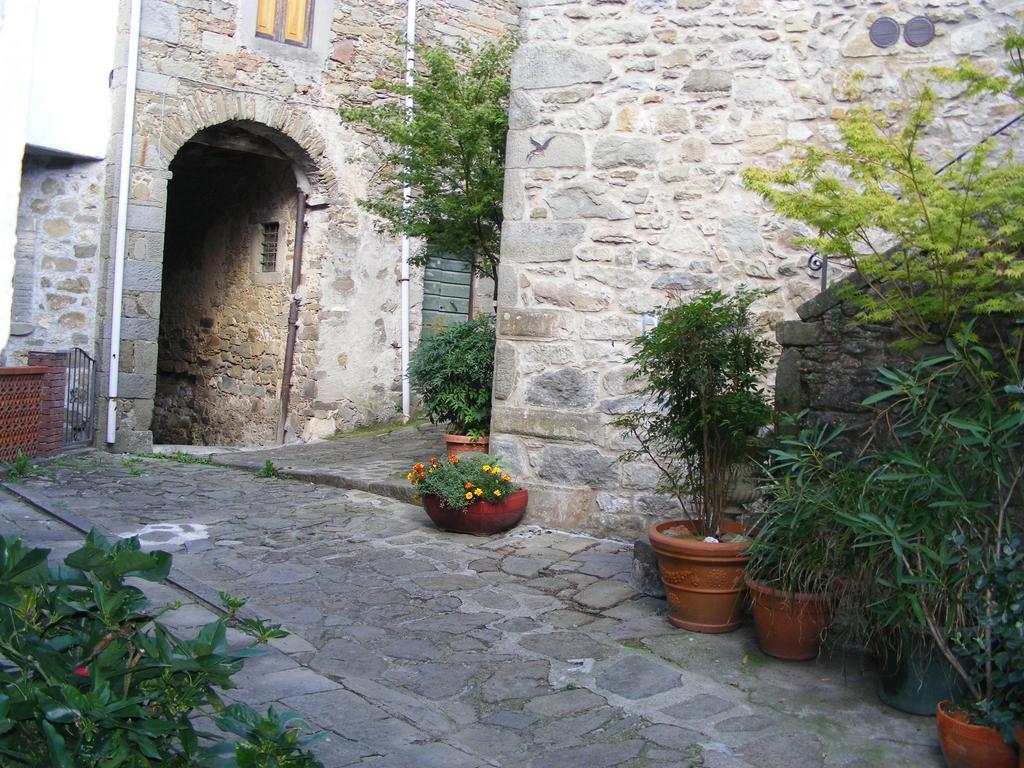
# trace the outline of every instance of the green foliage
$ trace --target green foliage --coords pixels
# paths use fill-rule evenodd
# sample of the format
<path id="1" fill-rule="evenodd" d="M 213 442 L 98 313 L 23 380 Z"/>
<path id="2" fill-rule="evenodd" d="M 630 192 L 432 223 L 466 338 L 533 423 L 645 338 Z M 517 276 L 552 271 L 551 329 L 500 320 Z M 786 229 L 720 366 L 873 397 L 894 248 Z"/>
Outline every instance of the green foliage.
<path id="1" fill-rule="evenodd" d="M 208 624 L 192 639 L 177 637 L 157 620 L 162 611 L 153 610 L 141 589 L 125 582 L 129 578 L 158 582 L 167 577 L 172 559 L 166 552 L 142 552 L 137 538 L 109 542 L 93 530 L 80 548 L 55 567 L 47 564 L 48 549 L 24 549 L 19 540 L 0 537 L 0 751 L 2 765 L 64 768 L 174 766 L 315 766 L 285 719 L 271 711 L 266 719 L 241 704 L 225 708 L 217 691 L 233 687 L 231 680 L 246 658 L 261 651 L 252 647 L 229 649 L 223 619 Z M 223 743 L 220 735 L 197 730 L 197 719 L 205 716 L 240 738 L 235 745 Z"/>
<path id="2" fill-rule="evenodd" d="M 853 562 L 852 533 L 841 524 L 841 515 L 856 505 L 867 478 L 867 471 L 854 465 L 848 466 L 843 453 L 832 446 L 843 432 L 842 426 L 822 426 L 803 430 L 796 436 L 782 438 L 777 445 L 769 450 L 769 460 L 765 467 L 768 479 L 763 488 L 769 505 L 753 527 L 757 532 L 750 549 L 746 573 L 754 580 L 788 593 L 823 593 L 836 589 L 836 575 L 847 573 Z"/>
<path id="3" fill-rule="evenodd" d="M 1024 214 L 1024 166 L 1008 151 L 998 151 L 996 139 L 984 142 L 943 172 L 921 152 L 922 141 L 935 122 L 940 102 L 932 87 L 926 84 L 915 98 L 892 115 L 865 107 L 853 108 L 838 124 L 841 139 L 839 148 L 801 147 L 794 160 L 777 170 L 748 168 L 742 176 L 747 187 L 764 197 L 778 212 L 807 224 L 816 234 L 801 241 L 841 264 L 852 267 L 867 280 L 869 290 L 850 292 L 849 298 L 861 305 L 860 319 L 867 322 L 895 322 L 914 343 L 942 341 L 969 318 L 994 314 L 1017 315 L 1024 312 Z M 939 75 L 970 83 L 966 94 L 994 93 L 1024 94 L 1018 51 L 1009 78 L 992 78 L 967 63 Z M 1010 37 L 1007 50 L 1017 50 L 1018 37 Z"/>
<path id="4" fill-rule="evenodd" d="M 970 590 L 964 596 L 965 606 L 971 614 L 978 617 L 978 624 L 964 630 L 953 638 L 954 649 L 963 664 L 971 682 L 981 691 L 983 697 L 973 703 L 974 722 L 1000 730 L 1007 743 L 1011 743 L 1014 724 L 1024 723 L 1024 544 L 1019 537 L 1000 543 L 993 559 L 983 568 L 984 559 L 976 549 L 962 566 L 968 566 L 972 582 Z"/>
<path id="5" fill-rule="evenodd" d="M 21 449 L 17 449 L 14 462 L 12 462 L 8 469 L 7 476 L 9 481 L 14 481 L 35 476 L 39 473 L 31 464 Z"/>
<path id="6" fill-rule="evenodd" d="M 415 463 L 406 478 L 419 489 L 420 494 L 440 496 L 443 506 L 455 510 L 462 509 L 477 501 L 498 502 L 519 489 L 512 481 L 510 476 L 500 467 L 500 461 L 498 457 L 475 452 L 467 452 L 460 454 L 451 454 L 446 461 L 440 461 L 435 457 L 430 457 L 427 465 Z"/>
<path id="7" fill-rule="evenodd" d="M 662 473 L 664 489 L 674 494 L 694 522 L 699 536 L 717 535 L 726 500 L 728 468 L 748 456 L 754 434 L 769 421 L 770 409 L 760 381 L 770 355 L 771 343 L 756 331 L 749 309 L 760 293 L 741 289 L 730 297 L 718 291 L 704 291 L 691 301 L 665 310 L 653 330 L 635 340 L 636 351 L 628 360 L 636 367 L 631 379 L 641 382 L 647 404 L 617 419 L 614 423 L 639 442 L 640 447 L 622 454 L 624 462 L 644 457 L 654 462 Z"/>
<path id="8" fill-rule="evenodd" d="M 428 249 L 415 257 L 415 263 L 424 264 L 431 253 L 468 260 L 478 274 L 496 279 L 501 222 L 509 89 L 509 61 L 515 43 L 509 38 L 474 52 L 462 45 L 455 54 L 442 47 L 416 46 L 416 55 L 421 68 L 411 89 L 403 79 L 374 83 L 374 87 L 396 97 L 413 96 L 415 106 L 411 120 L 407 120 L 403 101 L 396 99 L 372 107 L 340 110 L 344 120 L 368 126 L 388 144 L 384 165 L 378 176 L 383 185 L 371 199 L 360 202 L 365 208 L 380 217 L 382 231 L 423 239 Z M 403 207 L 402 190 L 408 184 L 415 192 L 409 208 Z"/>
<path id="9" fill-rule="evenodd" d="M 1024 401 L 1019 386 L 1006 384 L 1019 380 L 1019 372 L 975 342 L 969 328 L 962 336 L 949 340 L 945 354 L 921 361 L 909 372 L 881 369 L 878 375 L 885 389 L 865 402 L 885 404 L 880 417 L 891 426 L 886 446 L 866 456 L 871 470 L 856 504 L 838 518 L 854 536 L 858 565 L 850 575 L 852 615 L 867 617 L 865 641 L 879 643 L 926 633 L 963 678 L 974 700 L 982 700 L 984 688 L 973 681 L 951 651 L 950 637 L 965 627 L 975 626 L 980 618 L 964 597 L 971 587 L 965 563 L 969 561 L 986 573 L 996 556 L 998 545 L 1012 530 L 1021 528 L 1024 505 Z"/>
<path id="10" fill-rule="evenodd" d="M 279 478 L 282 476 L 270 459 L 266 459 L 262 467 L 255 473 L 255 477 L 260 479 Z"/>
<path id="11" fill-rule="evenodd" d="M 411 357 L 408 374 L 411 386 L 420 394 L 426 415 L 432 423 L 449 423 L 452 434 L 480 436 L 487 433 L 490 424 L 495 334 L 493 320 L 485 316 L 451 326 L 434 336 L 422 339 Z"/>

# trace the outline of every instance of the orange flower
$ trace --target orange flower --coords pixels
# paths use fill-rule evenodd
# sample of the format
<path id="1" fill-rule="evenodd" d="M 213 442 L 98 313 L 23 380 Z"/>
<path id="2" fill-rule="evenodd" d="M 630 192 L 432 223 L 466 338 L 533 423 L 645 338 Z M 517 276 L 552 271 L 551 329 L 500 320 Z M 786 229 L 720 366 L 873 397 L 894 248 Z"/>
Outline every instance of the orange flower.
<path id="1" fill-rule="evenodd" d="M 468 482 L 467 481 L 464 485 L 464 489 L 468 490 L 472 488 L 472 483 Z"/>
<path id="2" fill-rule="evenodd" d="M 459 463 L 459 459 L 457 455 L 453 453 L 448 456 L 449 463 L 455 464 Z"/>
<path id="3" fill-rule="evenodd" d="M 422 471 L 424 468 L 424 464 L 420 462 L 413 465 L 413 469 L 418 472 Z"/>
<path id="4" fill-rule="evenodd" d="M 436 456 L 432 456 L 430 457 L 429 458 L 429 464 L 433 464 L 437 463 L 437 458 Z"/>
<path id="5" fill-rule="evenodd" d="M 424 479 L 427 477 L 427 473 L 422 471 L 421 470 L 418 474 L 419 479 Z"/>
<path id="6" fill-rule="evenodd" d="M 510 476 L 508 474 L 504 474 L 501 476 L 501 480 L 507 482 L 511 480 Z"/>

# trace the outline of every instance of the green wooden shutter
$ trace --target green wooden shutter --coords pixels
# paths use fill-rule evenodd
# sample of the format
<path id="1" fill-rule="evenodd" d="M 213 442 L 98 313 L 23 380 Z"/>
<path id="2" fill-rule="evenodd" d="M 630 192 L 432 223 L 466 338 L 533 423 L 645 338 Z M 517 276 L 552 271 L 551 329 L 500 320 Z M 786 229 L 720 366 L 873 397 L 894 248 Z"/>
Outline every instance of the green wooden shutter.
<path id="1" fill-rule="evenodd" d="M 442 328 L 468 319 L 471 278 L 469 263 L 462 260 L 430 255 L 425 268 L 422 314 L 423 329 L 422 336 L 426 337 L 432 335 Z"/>

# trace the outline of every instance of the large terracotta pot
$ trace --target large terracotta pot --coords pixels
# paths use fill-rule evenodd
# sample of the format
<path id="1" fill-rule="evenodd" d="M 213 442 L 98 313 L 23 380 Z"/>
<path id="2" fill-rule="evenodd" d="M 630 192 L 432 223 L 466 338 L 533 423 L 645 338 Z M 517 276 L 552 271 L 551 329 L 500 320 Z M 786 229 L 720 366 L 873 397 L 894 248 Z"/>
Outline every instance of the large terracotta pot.
<path id="1" fill-rule="evenodd" d="M 658 559 L 659 569 L 666 591 L 669 621 L 676 626 L 693 631 L 708 633 L 721 633 L 735 630 L 740 625 L 746 592 L 743 571 L 749 557 L 746 553 L 751 541 L 709 543 L 696 539 L 673 535 L 672 530 L 693 536 L 693 527 L 691 521 L 675 520 L 655 524 L 649 530 L 649 537 Z M 744 527 L 736 523 L 722 522 L 723 533 L 738 534 L 745 533 Z"/>
<path id="2" fill-rule="evenodd" d="M 1014 731 L 1014 735 L 1018 748 L 1018 768 L 1024 768 L 1024 724 L 1016 724 Z"/>
<path id="3" fill-rule="evenodd" d="M 445 441 L 448 454 L 466 452 L 479 452 L 486 453 L 488 448 L 489 440 L 488 436 L 479 437 L 475 438 L 466 436 L 444 433 L 442 436 Z"/>
<path id="4" fill-rule="evenodd" d="M 1018 761 L 1013 747 L 1007 744 L 997 730 L 968 723 L 962 713 L 954 709 L 947 699 L 937 704 L 936 715 L 940 745 L 948 768 L 1016 768 Z"/>
<path id="5" fill-rule="evenodd" d="M 499 502 L 479 501 L 472 503 L 463 509 L 453 510 L 442 505 L 440 497 L 429 494 L 423 496 L 422 503 L 428 515 L 438 528 L 449 531 L 484 536 L 504 531 L 517 525 L 524 515 L 528 500 L 528 492 L 524 489 L 511 494 Z"/>
<path id="6" fill-rule="evenodd" d="M 752 609 L 759 646 L 767 655 L 786 660 L 802 661 L 816 658 L 819 652 L 821 640 L 832 619 L 834 604 L 834 596 L 830 594 L 786 593 L 747 579 L 746 583 L 752 597 Z"/>

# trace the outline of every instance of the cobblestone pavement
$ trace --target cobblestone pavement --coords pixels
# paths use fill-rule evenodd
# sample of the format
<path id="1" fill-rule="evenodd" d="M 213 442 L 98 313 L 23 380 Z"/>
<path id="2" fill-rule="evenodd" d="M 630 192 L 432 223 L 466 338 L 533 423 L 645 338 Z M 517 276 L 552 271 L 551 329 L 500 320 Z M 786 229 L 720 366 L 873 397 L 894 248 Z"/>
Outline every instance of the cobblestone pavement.
<path id="1" fill-rule="evenodd" d="M 254 610 L 295 633 L 244 668 L 231 695 L 262 707 L 269 703 L 299 711 L 330 736 L 318 746 L 326 766 L 597 768 L 614 766 L 702 768 L 927 768 L 941 765 L 933 720 L 902 715 L 879 704 L 858 658 L 832 662 L 786 663 L 767 660 L 757 649 L 749 626 L 729 635 L 706 636 L 673 629 L 664 618 L 664 601 L 637 596 L 629 586 L 630 550 L 622 544 L 525 527 L 499 537 L 475 538 L 436 531 L 418 507 L 367 493 L 284 479 L 256 479 L 250 472 L 157 459 L 133 460 L 92 452 L 50 465 L 42 476 L 8 484 L 16 493 L 80 526 L 94 525 L 117 534 L 141 533 L 144 543 L 174 552 L 173 580 L 203 599 L 220 590 L 251 596 Z M 67 551 L 81 535 L 12 497 L 0 493 L 0 530 Z M 181 630 L 201 625 L 212 616 L 201 600 L 191 599 L 169 618 Z M 171 584 L 157 597 L 171 599 L 177 589 Z"/>

